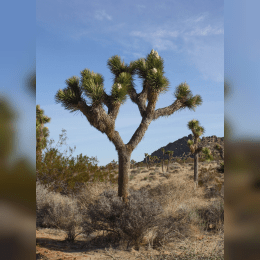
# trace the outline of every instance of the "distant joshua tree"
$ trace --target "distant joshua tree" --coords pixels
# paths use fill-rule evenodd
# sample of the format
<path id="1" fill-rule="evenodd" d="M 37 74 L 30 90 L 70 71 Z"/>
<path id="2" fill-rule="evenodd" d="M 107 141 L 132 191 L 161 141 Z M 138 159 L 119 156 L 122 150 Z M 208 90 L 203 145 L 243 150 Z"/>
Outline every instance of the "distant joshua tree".
<path id="1" fill-rule="evenodd" d="M 170 163 L 174 152 L 172 151 L 168 151 L 164 153 L 167 154 L 168 154 L 169 157 L 167 167 L 167 172 L 169 172 L 169 163 Z"/>
<path id="2" fill-rule="evenodd" d="M 145 153 L 146 162 L 147 168 L 148 169 L 149 169 L 148 158 L 149 158 L 149 154 L 147 153 Z"/>
<path id="3" fill-rule="evenodd" d="M 149 163 L 151 163 L 151 166 L 157 159 L 158 161 L 158 157 L 156 156 L 149 156 Z"/>
<path id="4" fill-rule="evenodd" d="M 169 106 L 162 108 L 156 109 L 156 103 L 160 94 L 166 92 L 169 85 L 169 81 L 164 75 L 164 62 L 157 52 L 153 50 L 145 57 L 132 62 L 128 65 L 123 62 L 119 56 L 114 56 L 109 59 L 107 65 L 114 76 L 114 80 L 110 96 L 105 92 L 102 75 L 92 72 L 86 68 L 81 73 L 81 80 L 74 76 L 66 80 L 67 87 L 57 92 L 55 98 L 57 103 L 61 103 L 64 108 L 73 112 L 80 111 L 88 120 L 91 125 L 98 129 L 101 133 L 105 133 L 110 141 L 114 144 L 118 154 L 119 167 L 118 188 L 118 196 L 123 198 L 123 202 L 127 202 L 128 190 L 128 172 L 130 167 L 131 155 L 133 151 L 142 139 L 151 122 L 161 117 L 168 116 L 179 110 L 187 108 L 195 110 L 196 107 L 202 104 L 202 100 L 199 95 L 193 96 L 188 85 L 182 82 L 176 89 L 175 94 L 176 100 Z M 128 95 L 132 102 L 137 105 L 142 119 L 141 123 L 127 144 L 124 143 L 118 131 L 115 130 L 115 122 L 119 112 L 120 107 L 126 99 Z M 138 94 L 132 79 L 136 74 L 143 80 L 142 91 Z M 103 108 L 104 104 L 108 108 L 108 112 Z M 89 104 L 85 98 L 89 99 Z"/>
<path id="5" fill-rule="evenodd" d="M 132 159 L 131 162 L 132 168 L 133 170 L 136 163 L 136 161 Z"/>
<path id="6" fill-rule="evenodd" d="M 163 153 L 162 166 L 162 172 L 164 172 L 164 159 L 165 149 L 163 147 L 161 150 Z"/>
<path id="7" fill-rule="evenodd" d="M 187 143 L 189 146 L 192 154 L 193 152 L 194 156 L 194 177 L 195 187 L 197 187 L 198 183 L 198 155 L 201 151 L 204 153 L 206 160 L 212 160 L 213 158 L 209 149 L 210 148 L 199 146 L 200 138 L 199 138 L 205 131 L 205 129 L 201 126 L 199 126 L 199 121 L 194 119 L 188 122 L 188 128 L 192 131 L 194 139 L 192 140 L 188 140 Z"/>
<path id="8" fill-rule="evenodd" d="M 40 107 L 40 105 L 36 105 L 36 150 L 37 160 L 41 160 L 42 156 L 42 150 L 46 148 L 47 144 L 47 137 L 49 136 L 49 132 L 48 127 L 44 127 L 44 124 L 49 123 L 51 119 L 45 115 L 44 114 L 44 109 L 43 111 Z"/>

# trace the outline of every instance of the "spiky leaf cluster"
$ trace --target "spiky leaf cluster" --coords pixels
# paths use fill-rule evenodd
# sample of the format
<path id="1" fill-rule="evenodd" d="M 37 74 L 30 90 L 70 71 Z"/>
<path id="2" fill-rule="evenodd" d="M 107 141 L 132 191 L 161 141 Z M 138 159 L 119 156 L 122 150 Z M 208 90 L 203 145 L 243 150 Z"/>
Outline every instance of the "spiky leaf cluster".
<path id="1" fill-rule="evenodd" d="M 92 104 L 100 104 L 102 101 L 102 97 L 103 99 L 104 92 L 103 88 L 104 88 L 103 84 L 104 80 L 101 74 L 95 73 L 93 71 L 91 72 L 87 69 L 83 69 L 85 70 L 81 71 L 81 79 L 82 89 L 87 97 L 90 99 Z"/>
<path id="2" fill-rule="evenodd" d="M 194 142 L 193 140 L 188 140 L 187 143 L 190 149 L 191 153 L 195 153 L 195 149 Z"/>
<path id="3" fill-rule="evenodd" d="M 151 87 L 153 91 L 162 92 L 160 91 L 165 91 L 168 89 L 169 83 L 168 79 L 167 78 L 163 76 L 163 72 L 162 71 L 155 68 L 154 68 L 150 70 L 149 70 L 147 74 L 147 82 L 148 82 L 150 87 Z"/>
<path id="4" fill-rule="evenodd" d="M 223 148 L 218 144 L 216 144 L 214 148 L 218 150 L 221 150 Z"/>
<path id="5" fill-rule="evenodd" d="M 135 62 L 130 62 L 130 64 L 128 65 L 125 64 L 123 60 L 122 62 L 120 56 L 116 55 L 114 56 L 113 56 L 108 60 L 107 65 L 109 68 L 112 74 L 114 74 L 116 80 L 122 72 L 126 72 L 131 74 L 132 76 L 135 72 L 136 68 Z"/>
<path id="6" fill-rule="evenodd" d="M 36 105 L 36 149 L 37 151 L 41 150 L 45 148 L 47 144 L 47 139 L 45 139 L 49 136 L 49 132 L 48 127 L 44 127 L 44 124 L 49 123 L 51 119 L 45 115 L 44 116 L 44 112 L 41 108 L 40 110 L 40 105 Z"/>
<path id="7" fill-rule="evenodd" d="M 199 126 L 199 121 L 194 119 L 188 122 L 188 127 L 192 132 L 195 138 L 199 138 L 205 131 L 205 129 L 201 126 Z"/>
<path id="8" fill-rule="evenodd" d="M 116 83 L 114 83 L 112 87 L 111 96 L 113 97 L 114 103 L 124 103 L 127 97 L 128 90 L 130 85 L 131 85 L 132 80 L 132 76 L 131 74 L 126 72 L 123 72 L 119 74 L 119 75 L 116 79 Z"/>
<path id="9" fill-rule="evenodd" d="M 182 101 L 185 105 L 187 108 L 195 110 L 196 107 L 202 104 L 202 99 L 200 95 L 193 96 L 189 86 L 186 82 L 182 83 L 176 88 L 176 90 L 174 94 L 177 99 Z"/>
<path id="10" fill-rule="evenodd" d="M 152 50 L 150 53 L 150 54 L 147 55 L 146 60 L 146 64 L 147 70 L 152 70 L 154 68 L 163 72 L 164 68 L 163 64 L 164 62 L 162 58 L 158 55 L 157 51 Z"/>
<path id="11" fill-rule="evenodd" d="M 209 161 L 213 160 L 213 157 L 209 148 L 205 147 L 201 149 L 203 150 L 202 151 L 204 155 L 204 157 L 206 160 L 206 161 L 210 162 Z"/>
<path id="12" fill-rule="evenodd" d="M 117 77 L 121 73 L 124 66 L 124 65 L 121 60 L 121 58 L 117 55 L 110 57 L 107 63 L 108 66 L 111 72 Z"/>
<path id="13" fill-rule="evenodd" d="M 152 50 L 150 54 L 147 55 L 146 59 L 142 58 L 143 59 L 138 59 L 134 64 L 136 72 L 140 78 L 144 79 L 149 85 L 152 89 L 154 91 L 160 92 L 164 91 L 164 92 L 168 90 L 169 83 L 168 79 L 164 76 L 164 71 L 163 60 L 158 54 L 156 51 Z"/>
<path id="14" fill-rule="evenodd" d="M 67 86 L 65 89 L 61 90 L 61 89 L 57 92 L 55 96 L 55 100 L 58 104 L 60 101 L 65 108 L 66 109 L 71 111 L 69 112 L 73 112 L 77 111 L 77 106 L 79 101 L 81 101 L 82 90 L 83 89 L 79 88 L 79 78 L 75 76 L 73 76 L 65 81 L 67 85 Z"/>

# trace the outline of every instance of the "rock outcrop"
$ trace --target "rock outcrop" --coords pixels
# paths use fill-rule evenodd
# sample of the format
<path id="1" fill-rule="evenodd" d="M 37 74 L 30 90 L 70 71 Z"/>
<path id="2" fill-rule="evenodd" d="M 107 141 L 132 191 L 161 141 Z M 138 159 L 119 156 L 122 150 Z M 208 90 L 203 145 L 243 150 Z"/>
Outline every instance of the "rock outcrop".
<path id="1" fill-rule="evenodd" d="M 163 147 L 162 147 L 152 153 L 151 156 L 156 156 L 160 159 L 162 159 L 163 157 L 163 152 L 160 150 L 163 148 L 165 149 L 165 152 L 169 150 L 174 152 L 173 157 L 173 158 L 177 157 L 182 159 L 187 158 L 194 158 L 194 154 L 191 154 L 190 149 L 187 143 L 189 139 L 193 140 L 193 135 L 191 134 L 189 135 L 184 137 Z M 211 151 L 213 155 L 218 156 L 220 156 L 220 152 L 214 149 L 214 146 L 217 144 L 221 145 L 224 149 L 224 137 L 218 137 L 214 135 L 213 136 L 203 137 L 201 139 L 200 145 L 204 147 L 208 147 Z M 164 157 L 166 159 L 168 159 L 168 155 L 165 154 Z M 198 155 L 201 156 L 201 153 Z M 142 161 L 145 162 L 145 159 Z"/>

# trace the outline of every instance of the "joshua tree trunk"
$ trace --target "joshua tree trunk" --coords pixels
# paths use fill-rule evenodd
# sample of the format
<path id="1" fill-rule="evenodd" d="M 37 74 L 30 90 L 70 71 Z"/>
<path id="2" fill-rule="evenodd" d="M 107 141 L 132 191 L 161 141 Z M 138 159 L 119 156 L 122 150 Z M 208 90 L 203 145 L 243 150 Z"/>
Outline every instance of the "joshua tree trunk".
<path id="1" fill-rule="evenodd" d="M 123 152 L 118 152 L 119 164 L 118 184 L 118 196 L 122 198 L 124 202 L 127 202 L 128 192 L 128 174 L 130 167 L 131 154 L 121 151 Z"/>
<path id="2" fill-rule="evenodd" d="M 194 179 L 195 187 L 199 186 L 198 185 L 198 153 L 195 153 L 194 156 Z"/>
<path id="3" fill-rule="evenodd" d="M 199 154 L 197 150 L 195 150 L 194 157 L 194 179 L 195 187 L 199 186 L 198 185 L 198 166 Z M 198 138 L 194 138 L 194 146 L 197 147 L 198 143 Z"/>

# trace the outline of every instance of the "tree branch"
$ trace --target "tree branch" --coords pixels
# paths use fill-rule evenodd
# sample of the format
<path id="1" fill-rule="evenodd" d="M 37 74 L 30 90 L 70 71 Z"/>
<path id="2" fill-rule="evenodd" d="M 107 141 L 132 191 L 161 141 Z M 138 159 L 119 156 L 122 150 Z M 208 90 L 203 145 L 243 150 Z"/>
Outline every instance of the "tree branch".
<path id="1" fill-rule="evenodd" d="M 127 147 L 132 151 L 133 151 L 142 139 L 152 120 L 145 117 L 146 118 L 143 118 L 139 126 L 128 143 L 127 142 Z"/>
<path id="2" fill-rule="evenodd" d="M 108 137 L 109 140 L 115 145 L 116 149 L 121 149 L 125 146 L 122 139 L 117 131 L 115 131 L 115 121 L 112 117 L 108 115 L 101 105 L 99 105 L 95 107 L 86 105 L 86 103 L 84 102 L 79 102 L 78 106 L 80 110 L 87 118 L 91 125 L 98 129 L 100 132 L 105 133 Z"/>
<path id="3" fill-rule="evenodd" d="M 162 108 L 155 110 L 153 118 L 153 120 L 159 119 L 157 118 L 164 116 L 168 116 L 172 114 L 176 111 L 177 111 L 182 108 L 185 108 L 185 106 L 180 100 L 176 100 L 173 104 L 167 107 L 163 108 Z"/>
<path id="4" fill-rule="evenodd" d="M 129 89 L 128 93 L 132 102 L 136 104 L 137 104 L 138 107 L 141 115 L 142 117 L 145 116 L 146 109 L 147 93 L 147 88 L 145 85 L 143 88 L 142 92 L 141 92 L 138 94 L 137 94 L 135 89 L 134 86 L 131 86 Z"/>

